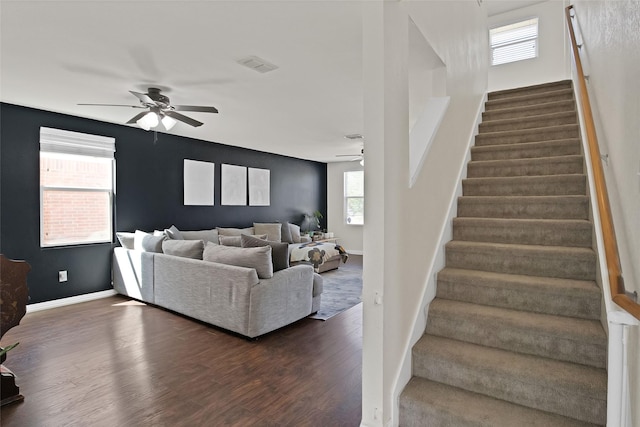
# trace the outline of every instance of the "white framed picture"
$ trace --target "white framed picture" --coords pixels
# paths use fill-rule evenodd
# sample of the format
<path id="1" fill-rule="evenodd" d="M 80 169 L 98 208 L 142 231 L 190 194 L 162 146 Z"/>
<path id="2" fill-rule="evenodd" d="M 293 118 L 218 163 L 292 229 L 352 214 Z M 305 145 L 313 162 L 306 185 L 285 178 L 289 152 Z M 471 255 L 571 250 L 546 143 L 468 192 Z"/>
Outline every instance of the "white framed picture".
<path id="1" fill-rule="evenodd" d="M 210 162 L 199 161 L 184 159 L 184 164 L 183 168 L 184 174 L 184 205 L 214 206 L 214 191 L 215 169 L 215 164 Z"/>
<path id="2" fill-rule="evenodd" d="M 249 191 L 249 206 L 270 206 L 270 170 L 266 169 L 250 168 L 248 169 Z"/>
<path id="3" fill-rule="evenodd" d="M 247 168 L 242 166 L 223 164 L 221 166 L 221 205 L 243 206 L 247 206 Z"/>

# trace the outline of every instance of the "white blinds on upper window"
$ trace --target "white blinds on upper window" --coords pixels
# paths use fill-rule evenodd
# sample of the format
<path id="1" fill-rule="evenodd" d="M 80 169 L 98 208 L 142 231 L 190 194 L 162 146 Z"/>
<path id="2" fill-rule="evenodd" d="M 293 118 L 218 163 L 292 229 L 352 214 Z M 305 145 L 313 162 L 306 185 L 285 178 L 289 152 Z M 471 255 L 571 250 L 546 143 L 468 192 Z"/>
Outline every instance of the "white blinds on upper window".
<path id="1" fill-rule="evenodd" d="M 491 58 L 491 64 L 496 65 L 528 59 L 537 57 L 538 18 L 531 19 L 512 24 L 491 29 L 490 34 Z"/>
<path id="2" fill-rule="evenodd" d="M 44 127 L 40 127 L 40 151 L 47 152 L 81 155 L 108 158 L 114 158 L 115 146 L 115 138 L 81 133 Z"/>

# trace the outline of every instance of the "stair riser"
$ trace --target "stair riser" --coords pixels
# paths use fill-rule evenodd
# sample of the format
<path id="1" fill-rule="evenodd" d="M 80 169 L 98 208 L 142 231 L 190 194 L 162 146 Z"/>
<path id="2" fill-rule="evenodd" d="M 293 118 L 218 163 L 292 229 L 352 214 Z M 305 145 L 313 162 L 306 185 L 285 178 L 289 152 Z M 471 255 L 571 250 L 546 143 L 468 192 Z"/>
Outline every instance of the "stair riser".
<path id="1" fill-rule="evenodd" d="M 561 223 L 540 225 L 536 223 L 528 224 L 510 223 L 498 224 L 486 224 L 473 222 L 469 223 L 465 222 L 463 218 L 456 218 L 453 224 L 453 240 L 513 244 L 558 246 L 581 247 L 592 247 L 592 229 L 590 223 L 585 223 L 585 225 L 568 227 Z"/>
<path id="2" fill-rule="evenodd" d="M 532 312 L 536 313 L 565 316 L 596 320 L 600 318 L 600 298 L 591 294 L 587 295 L 577 292 L 570 295 L 562 295 L 529 288 L 511 288 L 480 286 L 470 283 L 452 280 L 444 280 L 439 278 L 437 286 L 437 297 L 452 300 Z"/>
<path id="3" fill-rule="evenodd" d="M 482 115 L 483 122 L 488 121 L 501 120 L 519 118 L 524 118 L 546 114 L 569 112 L 575 110 L 575 103 L 571 100 L 552 103 L 548 103 L 526 106 L 524 108 L 511 106 L 500 110 L 485 111 Z"/>
<path id="4" fill-rule="evenodd" d="M 583 364 L 600 368 L 606 368 L 606 342 L 598 343 L 583 342 L 579 337 L 559 337 L 546 333 L 542 333 L 532 328 L 510 324 L 497 319 L 489 318 L 466 318 L 455 313 L 444 313 L 430 308 L 426 333 L 430 334 L 514 352 L 539 356 L 557 360 Z"/>
<path id="5" fill-rule="evenodd" d="M 533 276 L 552 277 L 581 280 L 595 280 L 595 255 L 586 257 L 581 255 L 561 254 L 550 252 L 546 253 L 498 249 L 494 248 L 485 248 L 481 251 L 447 247 L 446 252 L 446 267 L 485 271 L 510 274 L 516 274 Z"/>
<path id="6" fill-rule="evenodd" d="M 583 165 L 582 158 L 578 156 L 566 156 L 569 158 L 557 160 L 553 157 L 544 159 L 544 161 L 528 160 L 530 161 L 514 160 L 506 162 L 487 164 L 473 162 L 469 162 L 467 169 L 467 178 L 495 177 L 532 176 L 560 175 L 567 174 L 579 174 L 583 173 Z"/>
<path id="7" fill-rule="evenodd" d="M 516 108 L 539 104 L 545 102 L 551 102 L 574 101 L 572 90 L 559 90 L 561 91 L 548 92 L 544 94 L 540 94 L 535 96 L 529 96 L 509 98 L 487 101 L 485 104 L 485 112 L 510 108 Z"/>
<path id="8" fill-rule="evenodd" d="M 463 194 L 466 196 L 547 196 L 570 195 L 586 195 L 586 179 L 582 176 L 565 176 L 560 179 L 555 178 L 543 179 L 532 177 L 529 179 L 511 178 L 501 179 L 497 181 L 487 182 L 483 179 L 475 180 L 463 180 Z"/>
<path id="9" fill-rule="evenodd" d="M 471 200 L 462 196 L 458 202 L 458 217 L 496 218 L 531 219 L 588 219 L 588 203 L 586 200 L 574 201 L 572 200 L 559 203 L 549 203 L 530 201 L 525 203 L 521 202 L 513 202 L 506 200 L 500 201 L 493 199 L 488 201 L 477 199 Z"/>
<path id="10" fill-rule="evenodd" d="M 521 146 L 517 145 L 505 146 L 484 146 L 471 148 L 471 161 L 511 160 L 526 159 L 544 158 L 556 156 L 581 155 L 581 147 L 579 141 L 569 140 L 563 141 L 542 143 L 528 144 Z"/>
<path id="11" fill-rule="evenodd" d="M 439 358 L 435 355 L 423 355 L 413 353 L 413 365 L 414 375 L 431 380 L 514 403 L 596 424 L 604 425 L 606 421 L 606 401 L 588 396 L 581 396 L 569 387 L 560 387 L 552 382 L 546 382 L 543 377 L 537 384 L 527 384 L 522 382 L 520 378 L 497 372 L 489 372 L 449 360 Z"/>
<path id="12" fill-rule="evenodd" d="M 567 113 L 558 113 L 551 116 L 537 116 L 528 118 L 516 119 L 501 121 L 482 122 L 479 126 L 479 133 L 500 132 L 528 129 L 538 129 L 553 126 L 558 126 L 576 124 L 577 122 L 577 117 L 575 111 Z"/>
<path id="13" fill-rule="evenodd" d="M 536 85 L 522 88 L 492 92 L 488 94 L 488 100 L 490 101 L 509 98 L 520 97 L 531 95 L 541 95 L 547 93 L 565 89 L 572 89 L 571 81 L 563 81 L 561 82 L 556 82 L 549 84 Z"/>
<path id="14" fill-rule="evenodd" d="M 558 127 L 526 129 L 511 131 L 502 131 L 483 133 L 479 133 L 475 138 L 475 146 L 515 144 L 534 142 L 540 142 L 573 139 L 577 140 L 579 137 L 579 127 L 576 125 L 567 125 Z"/>

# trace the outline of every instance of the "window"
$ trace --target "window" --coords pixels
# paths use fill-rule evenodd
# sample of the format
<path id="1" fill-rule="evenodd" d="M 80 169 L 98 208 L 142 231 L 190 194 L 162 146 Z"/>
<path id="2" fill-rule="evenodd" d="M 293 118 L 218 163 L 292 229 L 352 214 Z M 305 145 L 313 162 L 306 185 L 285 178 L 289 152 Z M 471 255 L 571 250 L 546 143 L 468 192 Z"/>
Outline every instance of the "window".
<path id="1" fill-rule="evenodd" d="M 534 18 L 512 24 L 490 29 L 491 65 L 497 65 L 534 58 L 538 56 L 538 46 L 537 42 L 538 32 L 538 18 Z"/>
<path id="2" fill-rule="evenodd" d="M 364 171 L 346 171 L 344 175 L 345 219 L 346 223 L 353 225 L 364 225 Z"/>
<path id="3" fill-rule="evenodd" d="M 112 242 L 112 208 L 114 181 L 114 162 L 115 140 L 111 138 L 41 127 L 40 133 L 40 223 L 41 247 L 50 247 L 77 244 Z"/>

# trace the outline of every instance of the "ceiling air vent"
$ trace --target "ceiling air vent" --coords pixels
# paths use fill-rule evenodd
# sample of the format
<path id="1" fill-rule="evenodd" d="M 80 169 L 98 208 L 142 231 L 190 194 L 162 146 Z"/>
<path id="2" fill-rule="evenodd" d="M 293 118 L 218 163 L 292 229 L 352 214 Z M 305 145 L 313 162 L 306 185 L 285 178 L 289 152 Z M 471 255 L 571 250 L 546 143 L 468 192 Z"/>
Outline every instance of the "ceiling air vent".
<path id="1" fill-rule="evenodd" d="M 258 57 L 254 56 L 250 56 L 236 61 L 240 64 L 261 73 L 266 73 L 274 70 L 279 67 L 270 63 Z"/>

